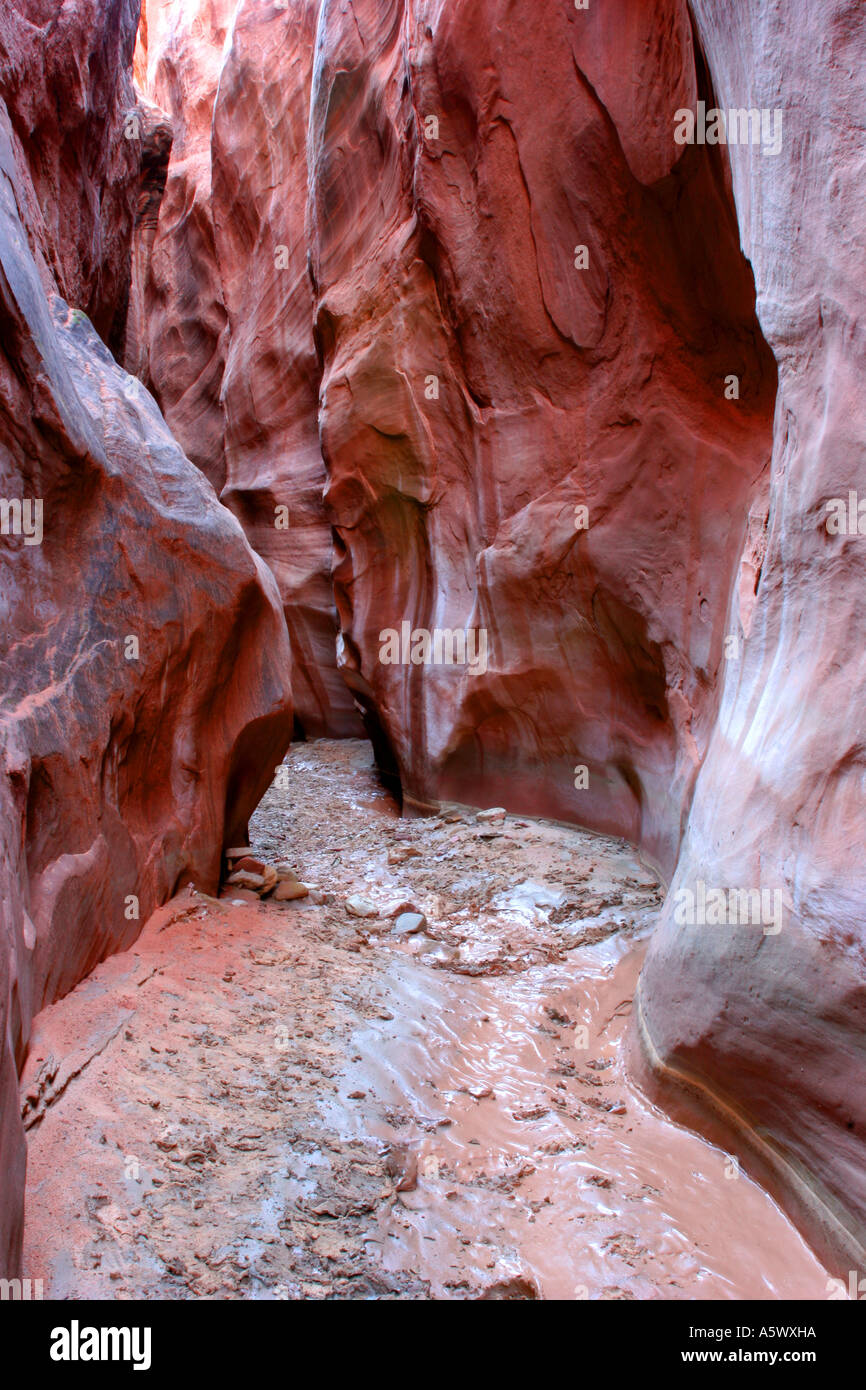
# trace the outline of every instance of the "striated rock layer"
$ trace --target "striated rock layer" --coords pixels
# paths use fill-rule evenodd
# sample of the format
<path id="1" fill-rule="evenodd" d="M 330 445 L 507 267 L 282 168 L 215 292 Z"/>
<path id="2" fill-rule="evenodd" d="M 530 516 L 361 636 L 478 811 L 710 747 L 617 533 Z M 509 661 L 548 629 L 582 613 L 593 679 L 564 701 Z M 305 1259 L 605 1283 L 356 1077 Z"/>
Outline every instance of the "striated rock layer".
<path id="1" fill-rule="evenodd" d="M 224 422 L 219 400 L 227 348 L 228 326 L 215 250 L 211 194 L 211 131 L 214 101 L 229 24 L 237 0 L 209 0 L 198 7 L 158 3 L 143 3 L 135 64 L 136 85 L 154 110 L 160 110 L 171 134 L 159 198 L 140 212 L 134 244 L 132 300 L 124 365 L 144 382 L 156 397 L 171 429 L 190 459 L 205 473 L 219 494 L 225 482 Z"/>
<path id="2" fill-rule="evenodd" d="M 687 1088 L 703 1126 L 711 1109 L 735 1149 L 760 1169 L 839 1270 L 864 1269 L 864 936 L 857 851 L 862 844 L 862 622 L 856 606 L 860 537 L 827 537 L 825 502 L 861 484 L 863 432 L 855 366 L 862 357 L 862 222 L 855 205 L 863 164 L 852 113 L 862 108 L 863 7 L 755 1 L 733 13 L 721 0 L 696 4 L 703 59 L 682 3 L 537 7 L 531 28 L 505 3 L 370 2 L 322 5 L 308 152 L 318 336 L 322 355 L 321 429 L 341 558 L 336 576 L 347 680 L 374 713 L 410 800 L 484 799 L 617 830 L 644 845 L 669 873 L 675 864 L 698 769 L 704 764 L 673 893 L 641 983 L 638 1029 L 658 1075 Z M 729 108 L 785 109 L 783 150 L 675 144 L 676 111 L 717 102 Z M 785 902 L 783 929 L 678 921 L 679 890 L 762 889 Z M 484 630 L 488 646 L 476 669 L 410 664 L 433 629 Z M 577 505 L 587 505 L 589 529 L 574 527 Z"/>
<path id="3" fill-rule="evenodd" d="M 0 1269 L 14 1272 L 20 1248 L 24 1155 L 16 1080 L 35 1011 L 67 992 L 107 953 L 129 946 L 154 908 L 187 879 L 215 889 L 223 843 L 240 837 L 291 734 L 290 652 L 276 584 L 200 472 L 185 458 L 148 393 L 120 368 L 106 345 L 121 348 L 129 284 L 132 219 L 153 175 L 142 125 L 126 127 L 136 104 L 129 73 L 138 14 L 130 0 L 82 0 L 57 8 L 20 0 L 0 18 L 0 489 L 2 495 L 0 767 Z"/>
<path id="4" fill-rule="evenodd" d="M 161 209 L 153 229 L 141 224 L 135 240 L 139 289 L 134 302 L 135 346 L 126 363 L 153 389 L 179 442 L 212 481 L 278 579 L 292 644 L 295 711 L 299 727 L 308 736 L 354 736 L 361 732 L 358 712 L 336 665 L 337 621 L 331 582 L 332 538 L 322 499 L 325 477 L 317 424 L 318 366 L 312 328 L 312 291 L 307 271 L 305 141 L 318 0 L 288 6 L 220 0 L 168 6 L 148 0 L 139 53 L 139 80 L 171 122 L 173 144 Z"/>
<path id="5" fill-rule="evenodd" d="M 725 168 L 718 150 L 675 144 L 673 112 L 710 93 L 684 3 L 615 0 L 580 13 L 561 4 L 536 6 L 529 26 L 505 0 L 363 0 L 350 6 L 326 2 L 321 10 L 308 148 L 317 335 L 324 364 L 320 424 L 329 477 L 327 497 L 340 541 L 336 579 L 345 678 L 378 721 L 410 804 L 482 799 L 626 834 L 670 870 L 713 715 L 729 595 L 769 459 L 776 372 L 755 320 L 753 278 L 740 250 Z M 411 664 L 425 654 L 423 633 L 440 629 L 474 641 L 475 664 Z M 739 378 L 739 399 L 725 396 L 730 376 Z"/>
<path id="6" fill-rule="evenodd" d="M 863 841 L 866 616 L 862 602 L 866 537 L 847 521 L 844 535 L 828 533 L 828 501 L 866 495 L 866 416 L 862 388 L 866 324 L 862 190 L 866 164 L 857 116 L 866 109 L 866 12 L 847 0 L 747 0 L 733 12 L 723 0 L 695 0 L 698 26 L 718 90 L 719 107 L 782 110 L 782 153 L 772 158 L 742 145 L 728 148 L 743 247 L 755 269 L 760 324 L 780 367 L 765 557 L 751 613 L 733 596 L 729 625 L 742 639 L 739 660 L 728 664 L 719 714 L 700 774 L 677 872 L 641 981 L 639 1020 L 645 1046 L 670 1102 L 673 1082 L 704 1126 L 710 1113 L 737 1151 L 746 1152 L 841 1273 L 866 1270 L 866 972 Z M 699 881 L 717 890 L 762 889 L 771 908 L 756 925 L 701 925 L 684 920 Z"/>
<path id="7" fill-rule="evenodd" d="M 864 10 L 848 1 L 607 0 L 586 9 L 540 0 L 528 21 L 510 0 L 205 0 L 182 6 L 148 0 L 136 69 L 147 96 L 137 105 L 128 78 L 134 4 L 77 0 L 57 16 L 30 0 L 0 20 L 3 354 L 0 371 L 3 488 L 46 499 L 44 543 L 4 538 L 10 676 L 4 686 L 4 832 L 9 843 L 0 997 L 7 1005 L 2 1152 L 13 1177 L 4 1209 L 6 1250 L 15 1250 L 21 1147 L 11 1093 L 32 1010 L 138 929 L 123 913 L 130 894 L 147 910 L 187 872 L 212 882 L 222 835 L 237 835 L 286 736 L 288 647 L 273 580 L 208 488 L 210 478 L 277 579 L 297 670 L 298 722 L 307 733 L 357 731 L 354 700 L 410 811 L 453 798 L 577 821 L 639 843 L 674 881 L 637 993 L 634 1054 L 662 1095 L 758 1169 L 838 1270 L 866 1267 L 866 1203 L 862 890 L 862 620 L 857 607 L 860 530 L 827 531 L 827 500 L 856 506 L 864 468 L 857 372 L 864 318 L 856 113 L 863 109 Z M 677 143 L 677 113 L 698 106 L 783 113 L 779 147 Z M 145 393 L 136 395 L 102 342 L 151 386 L 194 471 Z M 705 891 L 724 893 L 725 921 L 707 922 Z M 122 139 L 123 114 L 134 107 L 141 122 L 133 141 Z"/>

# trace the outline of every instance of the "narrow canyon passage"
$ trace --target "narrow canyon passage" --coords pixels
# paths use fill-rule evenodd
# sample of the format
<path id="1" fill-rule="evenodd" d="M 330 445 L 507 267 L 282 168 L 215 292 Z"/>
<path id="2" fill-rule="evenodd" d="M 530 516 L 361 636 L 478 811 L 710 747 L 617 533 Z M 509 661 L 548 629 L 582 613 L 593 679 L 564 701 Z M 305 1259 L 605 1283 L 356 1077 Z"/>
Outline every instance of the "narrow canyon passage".
<path id="1" fill-rule="evenodd" d="M 289 861 L 313 891 L 297 902 L 245 901 L 230 888 L 219 902 L 189 889 L 154 915 L 132 950 L 112 957 L 37 1020 L 21 1093 L 29 1143 L 25 1273 L 46 1280 L 46 1297 L 453 1298 L 824 1298 L 828 1274 L 775 1203 L 723 1153 L 656 1112 L 628 1081 L 620 1054 L 634 986 L 662 897 L 657 882 L 624 842 L 539 820 L 485 818 L 458 806 L 432 819 L 404 821 L 376 778 L 366 742 L 295 744 L 251 823 L 251 849 L 267 862 Z"/>
<path id="2" fill-rule="evenodd" d="M 0 20 L 0 1302 L 31 1303 L 60 1360 L 133 1359 L 133 1332 L 153 1337 L 153 1373 L 201 1380 L 226 1345 L 268 1353 L 264 1301 L 603 1300 L 592 1334 L 624 1363 L 703 1361 L 690 1342 L 730 1335 L 730 1361 L 759 1359 L 747 1301 L 783 1359 L 827 1323 L 819 1365 L 844 1352 L 835 1303 L 866 1301 L 866 611 L 865 228 L 866 5 L 844 0 L 133 0 L 3 0 Z M 88 1299 L 101 1299 L 111 1327 L 79 1338 Z M 53 1325 L 59 1298 L 76 1330 Z"/>

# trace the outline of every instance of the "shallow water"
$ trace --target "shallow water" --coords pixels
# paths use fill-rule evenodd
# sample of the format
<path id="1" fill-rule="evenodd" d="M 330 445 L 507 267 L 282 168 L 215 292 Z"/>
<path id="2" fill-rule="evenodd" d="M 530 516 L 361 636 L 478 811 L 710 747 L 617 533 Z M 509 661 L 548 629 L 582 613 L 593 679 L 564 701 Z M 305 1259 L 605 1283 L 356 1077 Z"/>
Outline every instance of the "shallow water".
<path id="1" fill-rule="evenodd" d="M 382 1255 L 389 1268 L 419 1271 L 445 1296 L 460 1282 L 481 1283 L 519 1273 L 534 1279 L 543 1298 L 824 1298 L 827 1274 L 775 1203 L 722 1152 L 671 1122 L 645 1100 L 623 1072 L 622 1042 L 644 945 L 613 939 L 572 954 L 567 966 L 538 966 L 518 975 L 459 980 L 398 954 L 379 983 L 381 999 L 396 1015 L 387 1039 L 378 1025 L 359 1030 L 352 1040 L 361 1059 L 347 1070 L 347 1084 L 374 1092 L 387 1106 L 430 1120 L 451 1120 L 432 1136 L 407 1128 L 419 1157 L 419 1187 L 402 1195 L 403 1213 L 381 1224 Z M 332 1100 L 327 1117 L 346 1138 L 356 1134 L 357 1111 Z M 378 1137 L 393 1141 L 393 1127 L 381 1124 Z"/>
<path id="2" fill-rule="evenodd" d="M 655 878 L 625 843 L 556 824 L 511 818 L 491 828 L 465 809 L 407 824 L 377 785 L 366 745 L 322 743 L 292 749 L 287 787 L 271 789 L 254 818 L 252 848 L 271 862 L 289 859 L 321 893 L 294 904 L 219 902 L 186 893 L 154 917 L 133 950 L 110 960 L 37 1021 L 22 1089 L 32 1095 L 24 1272 L 45 1279 L 51 1297 L 404 1298 L 546 1297 L 572 1299 L 824 1299 L 829 1276 L 776 1204 L 721 1151 L 678 1126 L 648 1103 L 624 1072 L 623 1047 L 636 980 L 661 899 Z M 396 936 L 389 914 L 403 904 L 424 913 L 428 925 L 417 936 Z M 346 906 L 357 895 L 367 899 L 372 916 L 358 919 Z"/>

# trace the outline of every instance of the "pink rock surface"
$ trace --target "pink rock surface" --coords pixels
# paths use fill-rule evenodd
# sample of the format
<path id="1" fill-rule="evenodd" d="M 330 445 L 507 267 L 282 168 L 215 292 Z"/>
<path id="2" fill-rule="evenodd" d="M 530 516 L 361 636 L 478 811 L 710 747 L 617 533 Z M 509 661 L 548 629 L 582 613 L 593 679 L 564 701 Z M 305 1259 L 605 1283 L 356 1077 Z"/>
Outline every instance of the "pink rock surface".
<path id="1" fill-rule="evenodd" d="M 195 7 L 145 0 L 136 52 L 135 79 L 143 96 L 163 113 L 172 137 L 164 171 L 164 189 L 137 228 L 134 250 L 133 292 L 124 365 L 149 387 L 159 402 L 169 426 L 191 460 L 205 473 L 219 494 L 225 482 L 224 424 L 220 396 L 227 346 L 228 326 L 215 250 L 211 195 L 211 131 L 214 101 L 227 31 L 236 4 L 226 0 L 207 0 Z"/>
<path id="2" fill-rule="evenodd" d="M 153 909 L 188 879 L 215 891 L 223 843 L 237 842 L 291 736 L 290 651 L 275 581 L 200 472 L 184 456 L 146 390 L 120 368 L 84 312 L 113 344 L 122 337 L 133 213 L 143 174 L 141 140 L 123 139 L 136 16 L 126 3 L 67 4 L 61 12 L 33 0 L 0 19 L 0 482 L 1 498 L 31 505 L 0 543 L 3 681 L 0 732 L 0 1268 L 14 1272 L 21 1238 L 24 1151 L 16 1079 L 35 1011 L 66 993 L 103 957 L 130 944 Z"/>
<path id="3" fill-rule="evenodd" d="M 354 699 L 411 812 L 450 798 L 575 821 L 639 843 L 674 881 L 638 990 L 632 1057 L 649 1085 L 761 1174 L 835 1269 L 866 1269 L 862 792 L 863 624 L 858 604 L 864 537 L 827 532 L 827 500 L 866 492 L 860 383 L 865 315 L 861 209 L 864 9 L 845 0 L 655 0 L 533 5 L 531 22 L 506 0 L 385 0 L 148 4 L 135 68 L 146 98 L 131 89 L 132 7 L 84 0 L 55 9 L 31 0 L 0 17 L 0 300 L 0 482 L 46 499 L 45 544 L 3 543 L 10 676 L 4 689 L 2 819 L 7 844 L 0 977 L 7 1043 L 2 1059 L 3 1247 L 13 1261 L 20 1227 L 21 1136 L 11 1097 L 32 1011 L 137 932 L 122 904 L 141 885 L 142 916 L 187 874 L 213 885 L 223 836 L 236 839 L 286 738 L 289 625 L 300 723 L 308 734 L 356 732 Z M 782 149 L 677 145 L 676 112 L 697 104 L 783 112 Z M 766 890 L 775 921 L 713 926 L 683 919 L 681 892 Z M 476 635 L 476 665 L 412 663 L 412 632 Z M 73 306 L 84 309 L 107 344 L 152 388 L 192 468 L 145 392 L 136 391 Z M 116 643 L 131 633 L 142 639 L 137 665 L 120 660 Z M 280 586 L 211 494 L 208 475 Z M 135 141 L 122 139 L 122 116 L 135 108 L 143 124 Z"/>
<path id="4" fill-rule="evenodd" d="M 743 249 L 755 268 L 760 323 L 780 366 L 765 556 L 750 607 L 735 592 L 727 624 L 740 638 L 740 657 L 727 665 L 719 714 L 701 771 L 676 876 L 643 975 L 640 994 L 643 1037 L 669 1104 L 679 1090 L 701 1126 L 712 1116 L 723 1136 L 757 1168 L 846 1280 L 849 1270 L 866 1271 L 866 954 L 864 948 L 863 788 L 866 621 L 862 601 L 866 537 L 827 534 L 827 500 L 866 494 L 862 377 L 866 309 L 862 139 L 855 117 L 866 101 L 866 12 L 841 0 L 761 3 L 749 0 L 735 10 L 718 0 L 696 0 L 695 11 L 721 107 L 783 110 L 783 150 L 774 157 L 741 145 L 728 147 Z M 699 880 L 720 890 L 761 888 L 782 902 L 781 931 L 765 924 L 703 926 L 678 920 Z"/>
<path id="5" fill-rule="evenodd" d="M 230 332 L 223 386 L 227 479 L 221 498 L 239 517 L 254 548 L 265 558 L 278 579 L 293 648 L 296 719 L 307 736 L 353 737 L 363 732 L 359 715 L 336 661 L 337 622 L 332 582 L 333 542 L 323 503 L 325 472 L 318 432 L 319 367 L 314 340 L 305 222 L 307 179 L 305 149 L 318 0 L 283 6 L 241 4 L 234 21 L 232 46 L 222 69 L 213 127 L 213 211 L 217 251 Z"/>
<path id="6" fill-rule="evenodd" d="M 145 228 L 138 237 L 142 287 L 132 314 L 139 348 L 126 364 L 151 385 L 178 440 L 211 480 L 277 578 L 291 637 L 296 721 L 307 736 L 355 736 L 361 732 L 360 718 L 336 664 L 337 622 L 331 581 L 332 539 L 322 500 L 325 478 L 317 424 L 318 366 L 312 328 L 312 290 L 307 272 L 305 139 L 318 0 L 287 7 L 208 0 L 179 7 L 149 2 L 139 50 L 139 76 L 149 97 L 166 110 L 174 135 L 165 191 L 150 249 Z"/>
<path id="7" fill-rule="evenodd" d="M 339 539 L 336 591 L 342 627 L 344 675 L 383 730 L 410 805 L 446 797 L 550 815 L 630 836 L 670 871 L 713 716 L 728 597 L 744 543 L 751 500 L 769 461 L 776 369 L 756 326 L 752 277 L 740 249 L 724 168 L 715 151 L 675 145 L 673 110 L 696 99 L 700 80 L 685 6 L 674 0 L 652 7 L 621 0 L 579 14 L 563 4 L 537 7 L 530 27 L 503 0 L 450 4 L 414 1 L 325 6 L 320 26 L 308 148 L 317 334 L 323 360 L 321 435 L 329 472 L 327 497 Z M 488 648 L 476 674 L 456 665 L 382 664 L 383 632 L 483 629 Z M 740 400 L 725 399 L 727 375 L 741 378 Z"/>
<path id="8" fill-rule="evenodd" d="M 60 15 L 51 0 L 15 0 L 0 11 L 0 91 L 6 110 L 19 206 L 42 282 L 85 312 L 114 353 L 122 353 L 130 278 L 129 247 L 141 164 L 139 144 L 122 138 L 126 116 L 135 112 L 137 104 L 129 70 L 137 18 L 125 0 L 67 0 Z M 58 115 L 62 113 L 62 139 L 58 137 Z"/>

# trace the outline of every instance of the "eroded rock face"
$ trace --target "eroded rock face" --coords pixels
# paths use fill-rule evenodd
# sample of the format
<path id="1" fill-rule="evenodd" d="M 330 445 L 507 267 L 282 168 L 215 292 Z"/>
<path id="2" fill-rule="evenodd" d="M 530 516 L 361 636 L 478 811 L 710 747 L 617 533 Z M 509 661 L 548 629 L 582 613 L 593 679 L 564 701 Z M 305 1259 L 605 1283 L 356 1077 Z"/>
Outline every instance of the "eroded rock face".
<path id="1" fill-rule="evenodd" d="M 536 6 L 530 26 L 503 0 L 446 4 L 431 0 L 323 4 L 308 149 L 318 339 L 324 365 L 320 421 L 329 478 L 327 497 L 340 541 L 336 583 L 346 679 L 381 724 L 410 804 L 451 797 L 579 821 L 641 842 L 669 871 L 712 720 L 730 591 L 770 450 L 775 368 L 755 323 L 752 279 L 741 250 L 719 151 L 675 144 L 673 112 L 708 93 L 684 4 L 671 0 L 652 6 L 620 0 L 579 13 L 566 5 Z M 401 641 L 404 622 L 407 632 L 450 630 L 475 637 L 475 665 L 412 665 L 412 645 Z M 739 378 L 740 399 L 726 400 L 726 378 Z"/>
<path id="2" fill-rule="evenodd" d="M 856 368 L 863 355 L 861 168 L 852 113 L 863 108 L 863 7 L 838 0 L 695 1 L 641 0 L 534 6 L 530 23 L 506 0 L 372 0 L 148 6 L 138 70 L 149 99 L 138 144 L 121 140 L 120 114 L 136 102 L 124 72 L 134 28 L 131 2 L 66 6 L 66 39 L 35 0 L 0 21 L 0 75 L 8 106 L 4 151 L 3 464 L 42 498 L 59 527 L 40 547 L 15 547 L 4 815 L 12 876 L 5 899 L 6 1098 L 32 1009 L 137 927 L 120 917 L 133 880 L 151 905 L 187 872 L 213 877 L 221 827 L 235 837 L 260 788 L 258 755 L 285 740 L 287 650 L 269 578 L 165 430 L 68 305 L 84 307 L 115 353 L 125 345 L 127 363 L 153 388 L 181 445 L 214 483 L 279 581 L 298 669 L 299 720 L 308 733 L 355 731 L 354 694 L 411 810 L 450 797 L 554 816 L 630 837 L 676 877 L 639 989 L 635 1035 L 664 1091 L 756 1166 L 839 1270 L 866 1265 L 863 1053 L 861 618 L 857 605 L 861 535 L 827 533 L 826 500 L 866 489 Z M 782 150 L 677 144 L 676 112 L 699 103 L 784 112 Z M 766 920 L 740 925 L 687 920 L 698 888 L 768 893 Z M 2 1145 L 13 1179 L 4 1240 L 14 1248 L 20 1140 L 10 1101 Z M 49 91 L 69 87 L 70 141 L 53 145 Z M 58 930 L 69 906 L 108 924 L 98 941 Z M 334 662 L 329 523 L 334 524 L 342 686 Z M 118 656 L 119 629 L 145 638 L 135 671 Z M 31 171 L 24 153 L 34 130 L 48 153 Z M 69 576 L 80 571 L 85 599 L 70 617 Z"/>
<path id="3" fill-rule="evenodd" d="M 135 101 L 129 76 L 137 17 L 132 3 L 81 2 L 58 10 L 33 1 L 0 19 L 0 483 L 4 533 L 0 539 L 3 686 L 0 701 L 0 1166 L 0 1268 L 14 1272 L 21 1236 L 24 1151 L 16 1079 L 35 1011 L 68 991 L 103 956 L 132 943 L 150 912 L 187 879 L 216 888 L 222 844 L 238 840 L 291 736 L 290 651 L 275 581 L 200 472 L 185 458 L 145 388 L 121 369 L 105 344 L 122 340 L 133 216 L 142 182 L 142 141 L 124 138 L 124 121 Z"/>
<path id="4" fill-rule="evenodd" d="M 42 282 L 84 311 L 115 354 L 123 350 L 130 275 L 129 250 L 135 203 L 131 193 L 140 178 L 140 155 L 135 143 L 121 138 L 126 117 L 137 109 L 128 65 L 139 11 L 135 0 L 69 0 L 60 16 L 49 0 L 12 0 L 0 13 L 0 85 L 20 207 Z M 58 111 L 63 117 L 62 139 L 58 137 Z"/>
<path id="5" fill-rule="evenodd" d="M 135 68 L 137 86 L 154 109 L 162 111 L 172 136 L 161 198 L 141 216 L 135 234 L 133 288 L 125 366 L 142 380 L 155 395 L 175 437 L 219 493 L 225 482 L 224 420 L 219 402 L 227 348 L 228 325 L 215 249 L 211 194 L 211 131 L 214 103 L 228 27 L 237 0 L 205 0 L 199 7 L 151 3 L 143 3 Z"/>
<path id="6" fill-rule="evenodd" d="M 750 1156 L 840 1273 L 866 1270 L 866 956 L 864 950 L 863 794 L 866 618 L 862 602 L 866 537 L 828 533 L 828 500 L 866 497 L 865 413 L 862 388 L 866 307 L 862 140 L 854 116 L 866 102 L 866 16 L 862 7 L 839 0 L 742 4 L 735 12 L 720 0 L 696 0 L 695 11 L 722 108 L 782 110 L 783 148 L 775 157 L 741 145 L 728 147 L 743 247 L 755 270 L 761 326 L 780 366 L 766 550 L 750 612 L 734 594 L 729 626 L 741 637 L 740 658 L 727 666 L 719 715 L 701 771 L 676 876 L 643 974 L 640 997 L 644 1041 L 670 1102 L 681 1082 L 702 1126 L 712 1113 L 725 1139 Z M 718 890 L 764 890 L 768 909 L 745 924 L 702 925 L 686 919 L 699 882 Z"/>
<path id="7" fill-rule="evenodd" d="M 510 6 L 416 3 L 324 5 L 309 146 L 318 332 L 325 366 L 321 425 L 342 560 L 337 576 L 347 678 L 383 721 L 405 788 L 421 802 L 450 794 L 579 819 L 640 841 L 669 872 L 676 860 L 697 769 L 705 761 L 669 906 L 642 980 L 640 1017 L 645 1047 L 665 1081 L 690 1080 L 701 1126 L 713 1109 L 826 1255 L 843 1271 L 866 1267 L 866 1206 L 862 872 L 862 619 L 857 607 L 861 536 L 827 536 L 826 500 L 866 491 L 857 374 L 862 357 L 862 154 L 850 113 L 863 108 L 863 7 L 751 2 L 736 15 L 720 0 L 695 5 L 709 67 L 694 50 L 684 6 L 604 5 L 580 14 L 550 6 L 517 32 Z M 675 112 L 717 100 L 726 109 L 785 109 L 783 150 L 674 146 Z M 381 664 L 381 631 L 483 627 L 489 636 L 485 672 Z M 783 930 L 677 922 L 678 892 L 698 885 L 764 891 L 785 898 Z M 781 376 L 770 476 L 771 419 L 776 379 L 763 339 L 773 348 Z M 753 315 L 751 279 L 737 243 L 756 269 L 760 326 Z M 571 518 L 577 503 L 589 506 L 589 531 L 575 533 Z M 590 788 L 574 796 L 570 771 L 586 765 Z M 740 399 L 725 396 L 728 375 L 740 378 Z M 571 260 L 574 247 L 587 246 L 584 273 Z"/>
<path id="8" fill-rule="evenodd" d="M 254 548 L 265 558 L 278 579 L 293 648 L 296 718 L 307 736 L 353 737 L 363 731 L 354 701 L 336 666 L 337 621 L 332 582 L 333 541 L 323 502 L 325 471 L 318 431 L 319 366 L 315 346 L 305 223 L 307 180 L 305 152 L 318 0 L 297 1 L 286 7 L 247 3 L 238 8 L 231 50 L 222 69 L 213 130 L 213 211 L 217 250 L 230 333 L 223 387 L 227 481 L 221 497 L 240 519 Z"/>
<path id="9" fill-rule="evenodd" d="M 151 385 L 177 438 L 215 485 L 277 577 L 293 648 L 295 717 L 305 735 L 353 736 L 362 731 L 358 713 L 336 666 L 337 621 L 331 582 L 332 538 L 322 499 L 325 477 L 317 423 L 318 367 L 312 327 L 312 289 L 307 271 L 305 142 L 318 0 L 284 6 L 207 1 L 169 8 L 149 3 L 139 73 L 148 93 L 170 118 L 174 139 L 165 192 L 150 249 L 145 228 L 136 239 L 143 284 L 134 317 L 142 350 L 126 364 Z M 232 41 L 226 52 L 226 31 L 231 22 Z"/>

